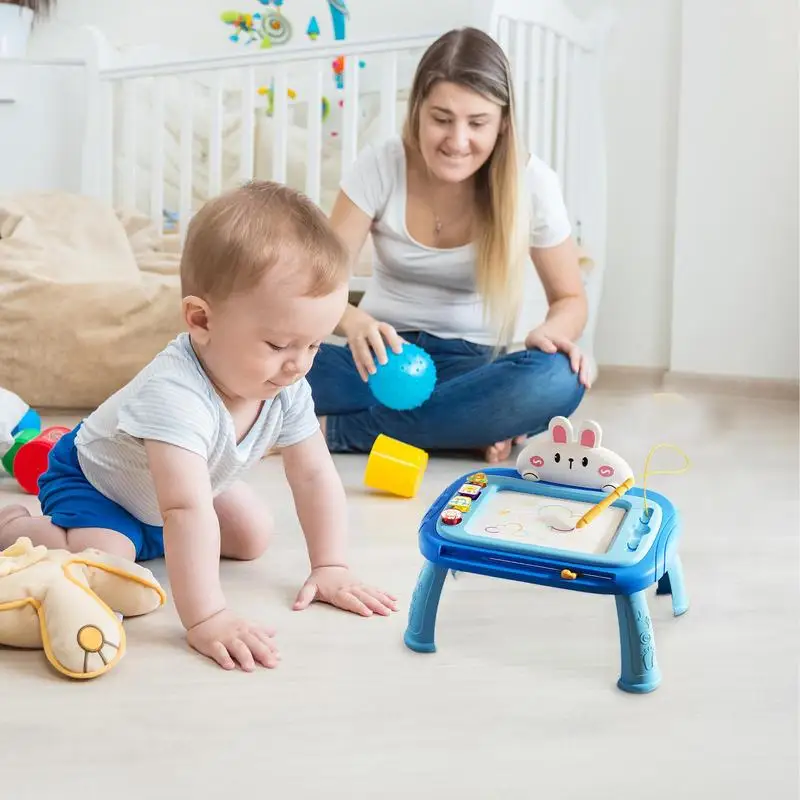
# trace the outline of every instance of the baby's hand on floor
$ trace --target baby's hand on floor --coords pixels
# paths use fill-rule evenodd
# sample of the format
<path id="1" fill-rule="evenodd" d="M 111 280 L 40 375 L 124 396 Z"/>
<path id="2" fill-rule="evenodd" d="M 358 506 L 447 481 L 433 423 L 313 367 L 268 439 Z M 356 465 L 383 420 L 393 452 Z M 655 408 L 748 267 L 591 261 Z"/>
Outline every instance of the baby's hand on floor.
<path id="1" fill-rule="evenodd" d="M 294 605 L 295 610 L 305 609 L 316 599 L 342 609 L 365 616 L 370 616 L 374 613 L 385 616 L 397 610 L 396 597 L 359 582 L 346 567 L 331 566 L 314 569 L 300 591 Z"/>
<path id="2" fill-rule="evenodd" d="M 213 616 L 189 629 L 187 633 L 187 641 L 195 650 L 214 660 L 225 669 L 234 669 L 237 665 L 245 671 L 253 671 L 257 664 L 271 668 L 277 666 L 280 657 L 276 646 L 273 641 L 274 631 L 248 622 L 239 618 L 226 609 L 224 609 Z"/>

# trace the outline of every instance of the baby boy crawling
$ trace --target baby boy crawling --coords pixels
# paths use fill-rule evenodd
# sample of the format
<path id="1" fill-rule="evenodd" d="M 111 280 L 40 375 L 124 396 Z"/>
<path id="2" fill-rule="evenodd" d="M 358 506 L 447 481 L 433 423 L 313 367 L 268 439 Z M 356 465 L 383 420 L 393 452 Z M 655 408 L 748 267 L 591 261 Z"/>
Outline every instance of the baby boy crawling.
<path id="1" fill-rule="evenodd" d="M 262 555 L 271 531 L 270 514 L 241 476 L 273 446 L 280 448 L 310 558 L 311 572 L 293 606 L 302 610 L 316 599 L 365 616 L 396 611 L 395 597 L 360 583 L 348 569 L 346 547 L 347 519 L 344 490 L 319 428 L 306 376 L 322 340 L 333 331 L 346 306 L 348 290 L 348 253 L 313 202 L 278 183 L 254 182 L 209 201 L 190 222 L 181 261 L 182 307 L 186 329 L 127 384 L 57 443 L 39 483 L 43 517 L 32 517 L 22 505 L 0 509 L 0 551 L 25 535 L 35 544 L 78 551 L 91 547 L 140 561 L 164 556 L 174 602 L 191 646 L 227 669 L 275 666 L 279 658 L 273 631 L 240 618 L 227 607 L 219 576 L 219 558 L 252 559 Z"/>

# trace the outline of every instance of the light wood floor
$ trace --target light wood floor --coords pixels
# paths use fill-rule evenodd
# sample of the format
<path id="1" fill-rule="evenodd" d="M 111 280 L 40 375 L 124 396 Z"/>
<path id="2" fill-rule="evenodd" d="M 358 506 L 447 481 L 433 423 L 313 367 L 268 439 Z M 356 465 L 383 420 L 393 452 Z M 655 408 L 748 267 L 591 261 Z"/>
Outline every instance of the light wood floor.
<path id="1" fill-rule="evenodd" d="M 627 456 L 639 476 L 649 448 L 668 440 L 688 451 L 694 468 L 684 476 L 652 478 L 651 487 L 666 493 L 679 507 L 684 523 L 682 554 L 692 609 L 683 618 L 672 618 L 669 598 L 649 596 L 663 681 L 655 693 L 636 697 L 617 690 L 619 649 L 614 599 L 463 575 L 447 581 L 440 608 L 436 655 L 414 655 L 402 645 L 408 604 L 420 564 L 415 530 L 425 509 L 447 483 L 480 462 L 432 459 L 420 496 L 410 501 L 378 497 L 362 488 L 364 457 L 336 458 L 350 496 L 353 562 L 362 576 L 399 594 L 402 610 L 391 619 L 361 619 L 320 606 L 295 614 L 289 606 L 306 573 L 305 552 L 278 457 L 268 458 L 251 479 L 273 501 L 281 531 L 270 554 L 257 563 L 222 565 L 230 604 L 277 627 L 284 660 L 279 669 L 250 674 L 224 672 L 186 650 L 172 606 L 127 624 L 129 653 L 110 674 L 89 683 L 70 683 L 50 670 L 42 653 L 0 650 L 0 706 L 4 743 L 0 751 L 0 796 L 9 800 L 42 800 L 47 797 L 104 798 L 382 798 L 555 798 L 786 800 L 797 798 L 798 622 L 798 410 L 796 402 L 597 390 L 588 397 L 575 417 L 593 417 L 603 425 L 605 444 Z M 19 499 L 11 481 L 0 481 L 0 503 Z M 655 457 L 662 468 L 681 463 L 667 451 Z M 163 579 L 163 563 L 153 569 Z"/>

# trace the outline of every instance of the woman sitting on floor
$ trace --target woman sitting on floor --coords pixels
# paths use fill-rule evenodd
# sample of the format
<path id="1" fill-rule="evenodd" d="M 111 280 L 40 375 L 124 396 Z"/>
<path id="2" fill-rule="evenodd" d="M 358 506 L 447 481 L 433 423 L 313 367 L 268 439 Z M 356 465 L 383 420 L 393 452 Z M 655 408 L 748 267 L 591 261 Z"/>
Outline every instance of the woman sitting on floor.
<path id="1" fill-rule="evenodd" d="M 587 362 L 576 344 L 586 324 L 587 307 L 576 246 L 557 177 L 540 159 L 519 155 L 510 68 L 502 49 L 485 32 L 469 28 L 450 31 L 432 44 L 419 63 L 411 92 L 403 135 L 364 149 L 343 182 L 330 219 L 355 258 L 371 231 L 376 255 L 371 283 L 358 307 L 349 305 L 337 329 L 348 346 L 323 345 L 308 378 L 331 452 L 368 452 L 380 432 L 427 450 L 480 450 L 491 464 L 508 458 L 514 442 L 544 430 L 554 415 L 569 416 L 578 406 L 589 383 Z M 386 363 L 386 346 L 399 353 L 403 339 L 427 350 L 436 365 L 438 381 L 432 397 L 417 410 L 397 411 L 378 404 L 365 381 L 378 363 Z M 524 275 L 531 257 L 550 305 L 545 320 L 527 334 L 524 351 L 506 352 L 520 311 Z"/>

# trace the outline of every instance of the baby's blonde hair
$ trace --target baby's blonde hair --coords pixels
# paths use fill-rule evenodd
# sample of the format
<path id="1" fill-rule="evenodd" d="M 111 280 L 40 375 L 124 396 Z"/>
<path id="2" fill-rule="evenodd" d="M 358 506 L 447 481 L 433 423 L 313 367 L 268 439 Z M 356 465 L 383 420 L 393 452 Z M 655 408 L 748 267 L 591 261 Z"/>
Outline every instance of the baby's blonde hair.
<path id="1" fill-rule="evenodd" d="M 301 265 L 308 277 L 303 293 L 308 296 L 324 296 L 342 285 L 349 278 L 349 254 L 343 242 L 333 230 L 321 209 L 301 192 L 276 182 L 254 180 L 208 201 L 190 221 L 180 263 L 182 296 L 194 295 L 209 301 L 224 301 L 232 295 L 249 291 L 280 260 L 288 259 Z"/>
<path id="2" fill-rule="evenodd" d="M 475 176 L 478 225 L 476 240 L 476 286 L 483 299 L 485 313 L 496 327 L 499 345 L 507 344 L 512 338 L 521 303 L 525 270 L 528 264 L 528 230 L 530 209 L 524 187 L 524 166 L 515 123 L 516 113 L 510 67 L 504 52 L 493 38 L 481 30 L 468 27 L 450 30 L 432 43 L 418 63 L 410 94 L 403 134 L 405 145 L 420 152 L 419 131 L 421 106 L 438 82 L 450 82 L 469 89 L 498 103 L 502 108 L 503 127 L 491 155 Z"/>

